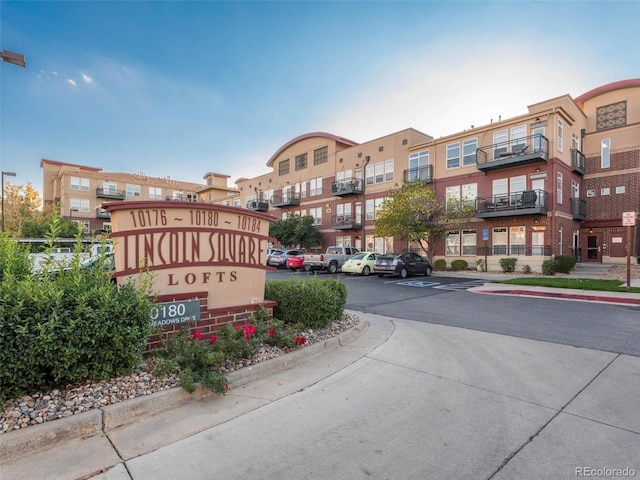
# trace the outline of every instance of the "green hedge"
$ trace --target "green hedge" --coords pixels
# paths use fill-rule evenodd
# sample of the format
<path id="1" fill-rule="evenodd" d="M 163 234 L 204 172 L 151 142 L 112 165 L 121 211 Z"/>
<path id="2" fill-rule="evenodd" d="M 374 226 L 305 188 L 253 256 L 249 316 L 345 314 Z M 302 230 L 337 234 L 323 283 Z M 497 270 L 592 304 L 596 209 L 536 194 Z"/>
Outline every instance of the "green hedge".
<path id="1" fill-rule="evenodd" d="M 451 263 L 451 267 L 453 271 L 460 271 L 467 270 L 468 268 L 468 263 L 466 260 L 462 259 L 456 259 L 458 260 L 453 260 Z"/>
<path id="2" fill-rule="evenodd" d="M 553 260 L 555 267 L 555 272 L 569 274 L 575 266 L 577 262 L 576 258 L 572 256 L 566 255 L 556 255 Z"/>
<path id="3" fill-rule="evenodd" d="M 434 262 L 433 268 L 437 271 L 445 271 L 446 269 L 446 260 L 442 259 L 438 259 Z"/>
<path id="4" fill-rule="evenodd" d="M 151 330 L 150 314 L 152 303 L 150 299 L 150 279 L 137 289 L 131 283 L 118 288 L 104 268 L 80 268 L 78 262 L 68 269 L 58 272 L 46 271 L 41 275 L 30 275 L 22 279 L 8 273 L 0 284 L 0 401 L 25 394 L 55 388 L 62 388 L 71 383 L 89 380 L 97 381 L 128 373 L 139 364 Z"/>
<path id="5" fill-rule="evenodd" d="M 321 279 L 317 277 L 306 280 L 296 277 L 285 280 L 275 280 L 267 281 L 265 285 L 265 299 L 276 301 L 278 305 L 274 308 L 274 317 L 289 324 L 301 324 L 305 328 L 316 329 L 325 328 L 333 321 L 342 318 L 347 296 L 346 285 L 339 279 Z"/>

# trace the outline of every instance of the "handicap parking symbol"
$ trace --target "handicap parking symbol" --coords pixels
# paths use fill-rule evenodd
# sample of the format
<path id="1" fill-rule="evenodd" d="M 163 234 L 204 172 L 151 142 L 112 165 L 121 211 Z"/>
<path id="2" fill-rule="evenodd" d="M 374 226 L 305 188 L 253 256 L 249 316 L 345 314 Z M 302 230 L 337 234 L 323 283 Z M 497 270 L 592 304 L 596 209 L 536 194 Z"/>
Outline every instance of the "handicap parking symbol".
<path id="1" fill-rule="evenodd" d="M 414 280 L 410 281 L 406 281 L 396 283 L 400 285 L 405 285 L 415 287 L 427 287 L 436 285 L 440 285 L 439 284 L 438 282 L 431 282 L 425 281 Z"/>

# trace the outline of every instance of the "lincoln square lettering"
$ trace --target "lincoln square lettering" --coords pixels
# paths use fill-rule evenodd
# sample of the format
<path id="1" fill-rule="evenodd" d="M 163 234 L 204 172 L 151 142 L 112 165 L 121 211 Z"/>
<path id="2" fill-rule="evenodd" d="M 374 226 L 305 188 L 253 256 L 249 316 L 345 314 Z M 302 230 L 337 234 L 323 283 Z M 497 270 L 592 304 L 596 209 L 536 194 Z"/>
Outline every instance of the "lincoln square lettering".
<path id="1" fill-rule="evenodd" d="M 120 246 L 123 250 L 124 262 L 124 274 L 136 273 L 141 269 L 161 270 L 164 268 L 212 266 L 236 266 L 258 268 L 262 267 L 260 243 L 261 237 L 250 234 L 217 229 L 196 229 L 173 228 L 160 231 L 124 232 L 120 240 Z M 232 271 L 226 279 L 222 278 L 224 272 L 212 276 L 218 281 L 235 279 Z M 212 279 L 211 275 L 202 274 L 202 280 L 205 284 Z M 175 282 L 176 278 L 170 274 L 169 283 Z M 194 277 L 190 275 L 189 280 L 195 281 Z"/>

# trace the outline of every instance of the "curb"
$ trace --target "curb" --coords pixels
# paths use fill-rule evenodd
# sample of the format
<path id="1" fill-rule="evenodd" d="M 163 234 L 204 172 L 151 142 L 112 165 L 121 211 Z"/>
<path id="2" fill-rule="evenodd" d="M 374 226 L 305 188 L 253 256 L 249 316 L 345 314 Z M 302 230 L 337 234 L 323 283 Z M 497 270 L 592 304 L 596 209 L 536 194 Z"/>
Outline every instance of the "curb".
<path id="1" fill-rule="evenodd" d="M 0 435 L 0 464 L 25 454 L 29 449 L 50 448 L 56 444 L 69 440 L 107 434 L 111 430 L 118 428 L 135 418 L 168 410 L 178 405 L 199 401 L 205 398 L 219 395 L 200 388 L 191 395 L 179 386 L 171 389 L 127 400 L 98 409 L 89 410 L 80 414 L 29 427 L 22 430 Z M 345 345 L 362 335 L 370 325 L 361 319 L 358 324 L 336 336 L 266 361 L 240 369 L 227 375 L 230 386 L 239 387 L 264 376 L 284 371 L 315 357 Z"/>

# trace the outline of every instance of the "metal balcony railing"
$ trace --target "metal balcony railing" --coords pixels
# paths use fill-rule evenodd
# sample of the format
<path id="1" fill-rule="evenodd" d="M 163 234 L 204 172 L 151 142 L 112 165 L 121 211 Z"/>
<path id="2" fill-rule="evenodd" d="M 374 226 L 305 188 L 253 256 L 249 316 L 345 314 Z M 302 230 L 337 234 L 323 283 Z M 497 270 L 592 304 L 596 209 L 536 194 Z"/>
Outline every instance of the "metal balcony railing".
<path id="1" fill-rule="evenodd" d="M 405 183 L 415 181 L 419 181 L 427 183 L 432 183 L 433 179 L 433 165 L 426 165 L 421 167 L 411 168 L 403 171 L 403 177 Z"/>
<path id="2" fill-rule="evenodd" d="M 477 149 L 477 170 L 488 171 L 536 163 L 547 162 L 549 155 L 549 142 L 547 138 L 539 134 L 508 141 L 502 142 Z"/>
<path id="3" fill-rule="evenodd" d="M 271 205 L 274 207 L 299 206 L 300 204 L 300 194 L 296 192 L 289 192 L 289 193 L 278 195 L 274 195 L 270 200 Z"/>
<path id="4" fill-rule="evenodd" d="M 496 195 L 488 197 L 479 197 L 475 199 L 476 216 L 480 218 L 501 217 L 519 215 L 546 214 L 548 210 L 548 193 L 543 190 L 528 190 L 507 194 Z"/>
<path id="5" fill-rule="evenodd" d="M 364 194 L 364 184 L 363 179 L 359 178 L 351 177 L 336 181 L 331 184 L 332 195 L 336 196 L 340 196 L 358 194 Z"/>
<path id="6" fill-rule="evenodd" d="M 335 215 L 331 217 L 331 224 L 333 229 L 337 230 L 358 229 L 362 227 L 361 215 L 349 214 L 347 215 Z"/>
<path id="7" fill-rule="evenodd" d="M 572 218 L 575 220 L 586 220 L 587 216 L 587 204 L 585 199 L 575 197 L 571 199 L 571 206 Z"/>
<path id="8" fill-rule="evenodd" d="M 585 157 L 583 153 L 576 149 L 572 149 L 571 152 L 572 165 L 573 171 L 580 173 L 583 176 L 585 172 Z"/>
<path id="9" fill-rule="evenodd" d="M 477 256 L 483 256 L 485 255 L 490 256 L 551 256 L 552 252 L 552 249 L 550 245 L 532 245 L 527 244 L 523 245 L 493 245 L 485 247 L 483 246 L 477 246 Z"/>
<path id="10" fill-rule="evenodd" d="M 96 196 L 100 198 L 105 198 L 125 200 L 126 192 L 123 190 L 118 190 L 114 188 L 110 188 L 96 187 Z"/>
<path id="11" fill-rule="evenodd" d="M 268 201 L 260 200 L 256 201 L 254 200 L 252 201 L 248 201 L 246 204 L 246 208 L 250 210 L 257 211 L 262 211 L 260 212 L 268 211 L 269 205 Z"/>

